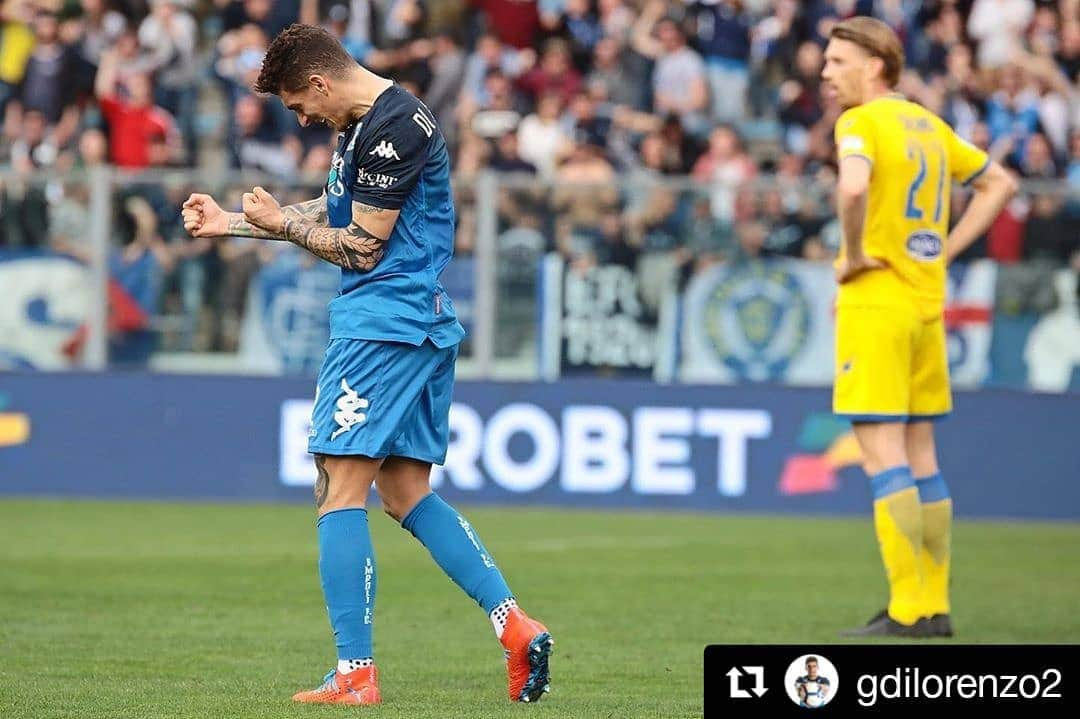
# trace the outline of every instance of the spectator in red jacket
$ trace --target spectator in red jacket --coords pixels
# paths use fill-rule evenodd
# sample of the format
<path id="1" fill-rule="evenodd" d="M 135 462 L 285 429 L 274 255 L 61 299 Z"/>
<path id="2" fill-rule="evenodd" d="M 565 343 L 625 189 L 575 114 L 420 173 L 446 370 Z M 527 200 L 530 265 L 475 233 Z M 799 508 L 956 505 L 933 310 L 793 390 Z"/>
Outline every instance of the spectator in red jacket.
<path id="1" fill-rule="evenodd" d="M 548 94 L 557 94 L 565 105 L 582 89 L 582 76 L 573 66 L 569 46 L 564 40 L 558 39 L 547 42 L 539 66 L 533 69 L 519 79 L 518 84 L 521 89 L 529 94 L 534 100 Z"/>
<path id="2" fill-rule="evenodd" d="M 502 42 L 517 48 L 526 48 L 532 46 L 540 25 L 540 18 L 537 6 L 537 0 L 470 0 L 469 4 L 485 12 L 488 26 Z"/>
<path id="3" fill-rule="evenodd" d="M 95 85 L 95 90 L 100 108 L 109 127 L 110 160 L 115 165 L 126 168 L 141 169 L 153 165 L 168 164 L 179 148 L 179 136 L 171 116 L 163 109 L 153 104 L 153 86 L 149 74 L 135 74 L 128 77 L 123 88 L 116 81 L 116 55 L 109 51 L 103 55 Z"/>

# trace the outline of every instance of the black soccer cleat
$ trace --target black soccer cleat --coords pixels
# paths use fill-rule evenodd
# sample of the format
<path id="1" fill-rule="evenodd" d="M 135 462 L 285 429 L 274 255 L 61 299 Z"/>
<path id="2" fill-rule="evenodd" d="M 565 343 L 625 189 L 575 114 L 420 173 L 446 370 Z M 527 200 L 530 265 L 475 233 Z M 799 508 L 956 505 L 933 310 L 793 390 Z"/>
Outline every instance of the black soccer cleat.
<path id="1" fill-rule="evenodd" d="M 934 614 L 928 621 L 931 637 L 950 638 L 954 636 L 953 628 L 951 622 L 950 614 Z"/>
<path id="2" fill-rule="evenodd" d="M 932 637 L 930 621 L 923 616 L 912 625 L 905 625 L 895 620 L 889 616 L 887 610 L 882 610 L 869 621 L 865 626 L 843 631 L 839 635 L 848 638 L 881 637 L 922 638 Z"/>

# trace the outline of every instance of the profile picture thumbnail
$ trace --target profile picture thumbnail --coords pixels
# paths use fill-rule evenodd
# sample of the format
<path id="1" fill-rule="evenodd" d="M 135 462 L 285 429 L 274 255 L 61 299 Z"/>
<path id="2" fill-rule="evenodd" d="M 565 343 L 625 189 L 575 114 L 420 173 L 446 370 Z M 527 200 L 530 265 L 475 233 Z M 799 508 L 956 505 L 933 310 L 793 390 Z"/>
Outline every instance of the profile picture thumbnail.
<path id="1" fill-rule="evenodd" d="M 789 666 L 785 676 L 785 689 L 790 699 L 799 706 L 810 709 L 822 707 L 829 703 L 836 694 L 839 684 L 838 672 L 832 662 L 819 654 L 807 654 L 796 659 Z"/>

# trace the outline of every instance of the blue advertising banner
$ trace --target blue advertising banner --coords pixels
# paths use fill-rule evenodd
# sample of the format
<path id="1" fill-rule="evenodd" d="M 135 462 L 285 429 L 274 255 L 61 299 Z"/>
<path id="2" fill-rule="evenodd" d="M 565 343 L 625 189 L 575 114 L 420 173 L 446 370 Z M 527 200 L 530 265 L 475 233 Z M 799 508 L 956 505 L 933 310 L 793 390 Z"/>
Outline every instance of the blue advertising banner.
<path id="1" fill-rule="evenodd" d="M 725 387 L 664 386 L 631 380 L 569 380 L 552 384 L 458 383 L 451 415 L 451 446 L 446 466 L 437 470 L 433 481 L 447 498 L 468 503 L 540 504 L 585 507 L 627 507 L 804 514 L 867 513 L 871 499 L 850 426 L 829 414 L 829 391 L 765 386 Z M 253 500 L 308 500 L 315 473 L 306 446 L 313 382 L 307 379 L 101 374 L 0 374 L 0 494 Z M 957 394 L 955 415 L 939 427 L 942 465 L 960 516 L 1080 519 L 1080 455 L 1074 443 L 1080 396 L 986 391 Z"/>

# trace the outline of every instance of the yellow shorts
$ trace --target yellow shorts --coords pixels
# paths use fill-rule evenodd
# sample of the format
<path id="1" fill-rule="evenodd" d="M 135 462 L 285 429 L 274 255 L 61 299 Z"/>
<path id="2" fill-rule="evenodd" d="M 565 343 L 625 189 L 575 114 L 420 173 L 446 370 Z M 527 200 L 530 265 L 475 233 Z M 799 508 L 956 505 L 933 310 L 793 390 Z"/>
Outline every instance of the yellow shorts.
<path id="1" fill-rule="evenodd" d="M 939 315 L 928 320 L 920 318 L 916 312 L 895 307 L 873 306 L 838 306 L 836 322 L 836 358 L 833 413 L 855 421 L 883 422 L 900 421 L 910 422 L 941 419 L 951 413 L 952 405 L 949 381 L 946 336 L 943 317 Z"/>

